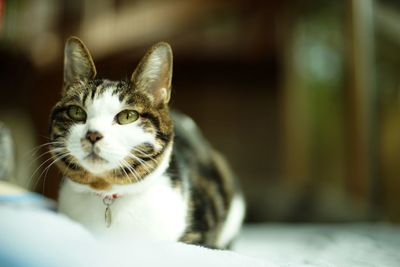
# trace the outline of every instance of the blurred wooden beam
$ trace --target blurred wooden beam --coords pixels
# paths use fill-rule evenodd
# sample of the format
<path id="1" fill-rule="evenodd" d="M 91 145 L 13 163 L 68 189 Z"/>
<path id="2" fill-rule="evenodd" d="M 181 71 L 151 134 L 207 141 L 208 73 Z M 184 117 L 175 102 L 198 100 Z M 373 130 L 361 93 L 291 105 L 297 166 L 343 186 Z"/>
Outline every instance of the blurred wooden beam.
<path id="1" fill-rule="evenodd" d="M 376 5 L 376 9 L 375 15 L 376 25 L 377 31 L 378 31 L 386 36 L 390 39 L 400 44 L 400 14 L 399 10 L 381 3 Z"/>
<path id="2" fill-rule="evenodd" d="M 126 5 L 119 10 L 108 11 L 98 15 L 93 18 L 84 18 L 79 34 L 91 50 L 95 57 L 102 57 L 117 51 L 121 51 L 135 47 L 142 47 L 156 40 L 169 39 L 181 31 L 190 27 L 193 31 L 193 24 L 196 20 L 200 20 L 204 14 L 229 3 L 222 1 L 136 1 Z"/>
<path id="3" fill-rule="evenodd" d="M 72 33 L 79 35 L 88 46 L 96 58 L 105 58 L 116 53 L 130 51 L 134 53 L 160 40 L 170 41 L 176 50 L 187 54 L 193 58 L 197 57 L 201 59 L 205 57 L 225 59 L 233 57 L 258 60 L 275 49 L 273 37 L 275 28 L 274 22 L 275 13 L 280 10 L 280 5 L 275 3 L 238 0 L 231 1 L 227 0 L 216 1 L 210 0 L 176 0 L 127 2 L 117 7 L 110 2 L 100 2 L 93 0 L 85 0 L 82 22 L 79 31 Z"/>
<path id="4" fill-rule="evenodd" d="M 349 136 L 348 157 L 348 188 L 352 196 L 359 200 L 359 205 L 365 205 L 366 210 L 371 210 L 371 204 L 377 201 L 374 191 L 378 180 L 377 173 L 377 140 L 376 95 L 374 83 L 374 37 L 373 14 L 373 0 L 350 0 L 348 3 L 348 15 L 349 39 L 350 43 L 348 60 L 350 77 L 350 81 L 347 94 L 347 102 L 349 114 L 348 123 Z"/>

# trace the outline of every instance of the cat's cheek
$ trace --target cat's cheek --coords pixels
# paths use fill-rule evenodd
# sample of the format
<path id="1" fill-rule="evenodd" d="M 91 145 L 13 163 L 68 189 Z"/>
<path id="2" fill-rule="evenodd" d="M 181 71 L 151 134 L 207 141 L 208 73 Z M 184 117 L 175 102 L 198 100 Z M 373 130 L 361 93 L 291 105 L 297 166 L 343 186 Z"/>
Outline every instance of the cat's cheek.
<path id="1" fill-rule="evenodd" d="M 84 157 L 84 151 L 81 144 L 81 140 L 86 126 L 79 124 L 76 125 L 73 125 L 70 129 L 66 139 L 66 146 L 68 150 L 72 155 L 73 156 L 79 160 L 82 160 Z"/>
<path id="2" fill-rule="evenodd" d="M 124 146 L 130 148 L 130 149 L 143 144 L 147 143 L 152 145 L 153 146 L 157 145 L 156 144 L 156 138 L 154 134 L 145 131 L 143 128 L 136 124 L 132 124 L 121 131 L 121 134 L 124 141 Z"/>

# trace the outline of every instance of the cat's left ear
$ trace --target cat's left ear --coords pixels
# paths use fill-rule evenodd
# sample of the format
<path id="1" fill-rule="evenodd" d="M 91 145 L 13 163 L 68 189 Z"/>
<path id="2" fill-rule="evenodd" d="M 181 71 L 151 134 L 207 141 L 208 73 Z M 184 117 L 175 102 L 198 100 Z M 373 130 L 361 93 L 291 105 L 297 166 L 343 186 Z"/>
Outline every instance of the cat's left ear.
<path id="1" fill-rule="evenodd" d="M 162 104 L 167 104 L 169 101 L 171 93 L 171 88 L 173 57 L 171 48 L 169 44 L 164 42 L 161 42 L 151 47 L 141 61 L 136 69 L 132 74 L 131 79 L 136 89 L 145 93 L 152 99 L 154 105 L 158 106 Z"/>
<path id="2" fill-rule="evenodd" d="M 67 41 L 65 46 L 64 55 L 64 83 L 67 85 L 77 81 L 78 80 L 85 80 L 94 79 L 96 75 L 96 69 L 94 63 L 90 54 L 87 48 L 79 38 L 75 37 L 70 37 Z"/>

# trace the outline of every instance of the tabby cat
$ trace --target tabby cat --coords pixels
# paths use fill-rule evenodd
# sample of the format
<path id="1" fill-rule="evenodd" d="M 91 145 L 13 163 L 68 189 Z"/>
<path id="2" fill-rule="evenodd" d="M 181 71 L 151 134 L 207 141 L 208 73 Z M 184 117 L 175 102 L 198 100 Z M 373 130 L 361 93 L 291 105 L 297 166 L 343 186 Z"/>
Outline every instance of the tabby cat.
<path id="1" fill-rule="evenodd" d="M 51 154 L 65 178 L 59 192 L 59 211 L 81 223 L 96 235 L 113 236 L 121 234 L 129 237 L 183 242 L 217 248 L 227 248 L 240 228 L 244 214 L 244 203 L 238 186 L 231 171 L 222 156 L 209 145 L 190 118 L 180 113 L 170 111 L 168 105 L 171 93 L 172 63 L 172 52 L 168 43 L 158 43 L 149 50 L 139 64 L 129 80 L 114 81 L 96 78 L 96 69 L 88 50 L 78 38 L 72 36 L 66 43 L 64 54 L 64 83 L 61 99 L 52 110 L 50 126 Z"/>

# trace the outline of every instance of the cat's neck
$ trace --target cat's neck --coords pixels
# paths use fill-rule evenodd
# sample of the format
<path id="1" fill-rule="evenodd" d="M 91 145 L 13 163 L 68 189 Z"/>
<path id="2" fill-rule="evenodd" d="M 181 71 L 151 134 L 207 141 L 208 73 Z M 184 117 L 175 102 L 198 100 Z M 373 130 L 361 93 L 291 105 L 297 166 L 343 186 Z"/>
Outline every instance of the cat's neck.
<path id="1" fill-rule="evenodd" d="M 148 188 L 162 179 L 167 170 L 169 166 L 172 153 L 173 146 L 173 142 L 170 143 L 163 153 L 163 157 L 156 168 L 149 174 L 142 179 L 141 181 L 130 184 L 126 184 L 122 185 L 116 184 L 111 185 L 111 187 L 104 190 L 97 190 L 92 187 L 88 185 L 82 184 L 75 182 L 71 179 L 66 179 L 65 183 L 69 183 L 75 191 L 83 193 L 87 193 L 103 197 L 101 198 L 108 197 L 115 195 L 122 197 L 125 195 L 138 194 L 144 191 Z"/>

